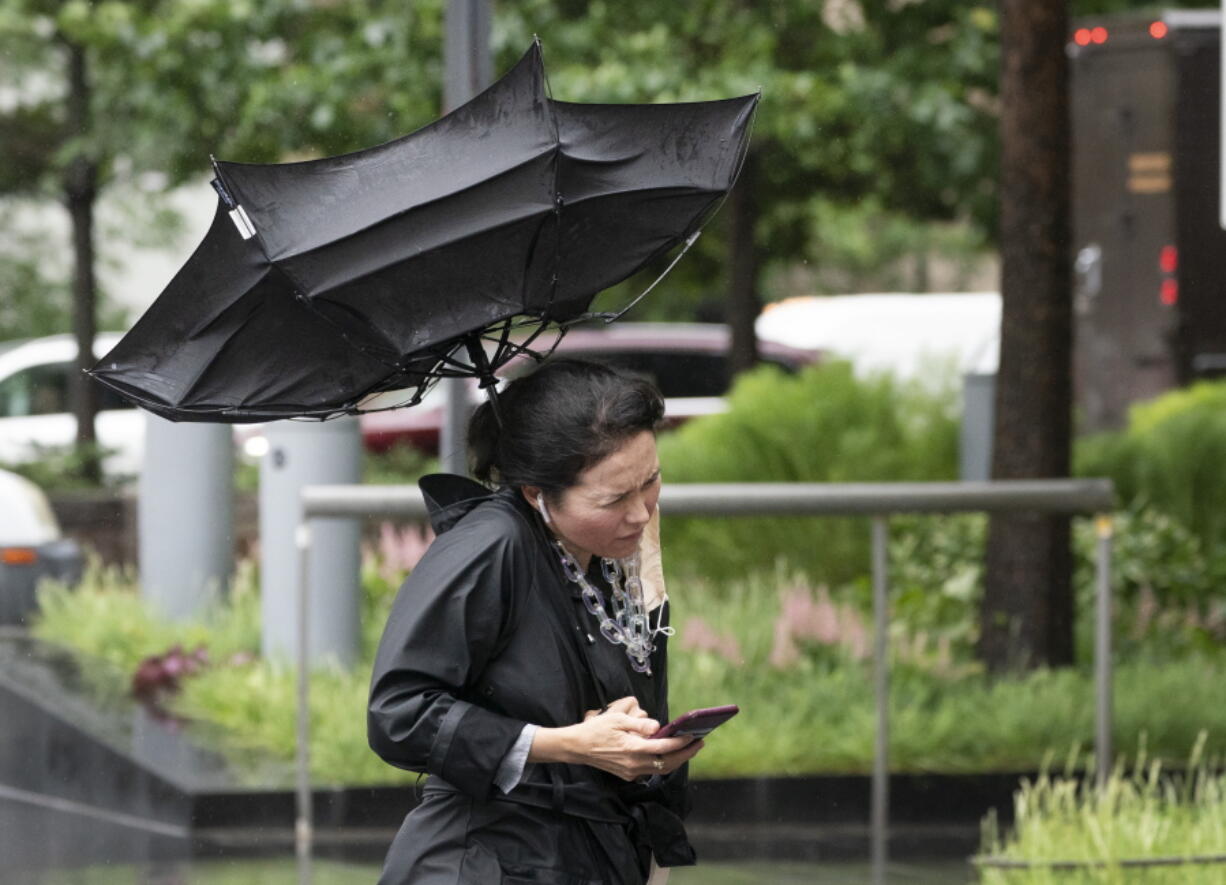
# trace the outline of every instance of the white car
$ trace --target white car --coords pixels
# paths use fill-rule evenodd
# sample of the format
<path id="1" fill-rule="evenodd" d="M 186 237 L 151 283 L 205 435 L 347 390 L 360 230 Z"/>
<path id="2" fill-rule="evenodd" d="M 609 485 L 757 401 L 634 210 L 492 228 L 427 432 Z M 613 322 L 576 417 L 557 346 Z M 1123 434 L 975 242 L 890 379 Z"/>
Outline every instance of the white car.
<path id="1" fill-rule="evenodd" d="M 940 372 L 946 365 L 960 373 L 995 374 L 998 364 L 1001 305 L 999 293 L 893 293 L 795 297 L 767 305 L 755 323 L 758 338 L 800 348 L 818 349 L 852 362 L 858 373 L 889 372 L 900 378 L 922 378 L 934 368 Z"/>
<path id="2" fill-rule="evenodd" d="M 76 341 L 72 335 L 64 334 L 28 340 L 0 343 L 0 464 L 19 464 L 38 459 L 43 450 L 70 447 L 76 440 L 76 423 L 70 400 L 70 378 L 75 371 Z M 112 451 L 103 462 L 104 473 L 113 477 L 135 476 L 139 471 L 143 454 L 145 434 L 145 414 L 99 384 L 99 409 L 95 426 L 98 442 L 103 449 Z M 100 357 L 114 347 L 121 337 L 120 333 L 103 333 L 96 336 L 94 352 Z"/>
<path id="3" fill-rule="evenodd" d="M 36 587 L 44 577 L 73 584 L 80 579 L 83 563 L 82 551 L 76 543 L 61 536 L 60 529 L 46 497 L 36 485 L 15 474 L 0 469 L 0 625 L 24 624 L 36 605 Z"/>

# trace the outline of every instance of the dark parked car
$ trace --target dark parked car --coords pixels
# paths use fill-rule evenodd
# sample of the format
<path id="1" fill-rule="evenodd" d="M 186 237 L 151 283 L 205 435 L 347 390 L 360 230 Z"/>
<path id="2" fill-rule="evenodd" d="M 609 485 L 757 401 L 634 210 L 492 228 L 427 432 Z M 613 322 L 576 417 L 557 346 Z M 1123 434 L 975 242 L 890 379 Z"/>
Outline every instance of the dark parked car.
<path id="1" fill-rule="evenodd" d="M 697 416 L 721 412 L 726 406 L 723 396 L 732 382 L 727 356 L 730 344 L 729 327 L 721 324 L 643 323 L 616 323 L 606 326 L 577 328 L 566 334 L 555 353 L 595 359 L 647 375 L 659 386 L 666 399 L 666 421 L 676 424 Z M 436 387 L 419 405 L 409 408 L 363 414 L 360 420 L 365 445 L 368 450 L 383 451 L 400 442 L 407 442 L 432 453 L 437 452 L 444 405 L 442 392 Z M 820 353 L 759 340 L 761 360 L 791 372 L 816 360 Z M 483 395 L 473 383 L 467 389 L 474 404 Z M 511 377 L 531 364 L 526 360 L 511 367 Z"/>

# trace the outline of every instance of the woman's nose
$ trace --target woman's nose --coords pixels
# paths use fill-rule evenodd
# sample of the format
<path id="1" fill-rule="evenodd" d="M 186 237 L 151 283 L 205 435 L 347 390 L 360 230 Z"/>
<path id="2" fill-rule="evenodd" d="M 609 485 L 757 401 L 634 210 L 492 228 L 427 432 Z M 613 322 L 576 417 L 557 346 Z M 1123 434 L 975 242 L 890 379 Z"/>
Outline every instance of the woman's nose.
<path id="1" fill-rule="evenodd" d="M 651 519 L 651 509 L 645 495 L 638 495 L 634 499 L 626 520 L 636 526 L 644 525 Z"/>

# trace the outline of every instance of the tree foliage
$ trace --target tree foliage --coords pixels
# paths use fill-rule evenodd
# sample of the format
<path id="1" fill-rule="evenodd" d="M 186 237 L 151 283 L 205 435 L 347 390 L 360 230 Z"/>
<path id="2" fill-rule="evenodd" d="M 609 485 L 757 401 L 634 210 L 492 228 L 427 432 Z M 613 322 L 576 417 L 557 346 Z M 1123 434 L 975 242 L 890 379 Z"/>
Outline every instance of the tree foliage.
<path id="1" fill-rule="evenodd" d="M 574 0 L 529 0 L 495 6 L 494 43 L 497 70 L 504 70 L 538 33 L 542 38 L 556 95 L 579 101 L 697 100 L 763 89 L 754 145 L 761 158 L 757 239 L 766 261 L 763 280 L 796 262 L 866 268 L 931 243 L 922 226 L 931 219 L 965 221 L 964 249 L 994 239 L 998 28 L 995 3 L 946 0 L 794 0 L 765 4 L 718 0 L 671 4 Z M 0 114 L 0 194 L 33 193 L 58 198 L 58 174 L 82 150 L 99 161 L 103 185 L 128 186 L 154 172 L 168 186 L 207 172 L 208 155 L 254 163 L 347 152 L 400 135 L 434 118 L 441 99 L 442 0 L 390 5 L 368 0 L 341 3 L 295 0 L 66 0 L 0 0 L 0 73 L 22 99 Z M 674 288 L 699 293 L 677 301 L 676 315 L 692 314 L 695 301 L 719 289 L 726 263 L 722 217 L 678 271 Z M 92 125 L 87 133 L 66 132 L 64 108 L 65 45 L 86 46 L 93 76 Z M 1074 13 L 1093 14 L 1145 7 L 1134 0 L 1079 0 Z"/>
<path id="2" fill-rule="evenodd" d="M 976 243 L 989 241 L 994 225 L 996 18 L 990 3 L 788 2 L 756 4 L 725 0 L 678 4 L 533 1 L 498 8 L 495 36 L 499 67 L 504 67 L 535 32 L 542 36 L 555 95 L 579 101 L 684 101 L 763 91 L 752 144 L 758 160 L 756 241 L 763 259 L 760 284 L 790 265 L 850 259 L 866 266 L 892 259 L 886 248 L 924 248 L 919 237 L 878 238 L 875 231 L 937 219 L 967 222 Z M 698 299 L 722 296 L 725 281 L 728 219 L 725 212 L 676 271 L 669 295 L 688 289 Z M 678 313 L 693 312 L 694 300 L 681 298 Z"/>
<path id="3" fill-rule="evenodd" d="M 165 0 L 70 0 L 64 4 L 42 0 L 1 0 L 0 40 L 23 102 L 5 120 L 2 156 L 26 158 L 22 183 L 37 187 L 74 152 L 86 151 L 100 163 L 106 183 L 122 183 L 127 176 L 157 172 L 173 185 L 206 172 L 210 155 L 251 162 L 273 162 L 289 158 L 341 153 L 386 140 L 428 120 L 438 108 L 439 2 L 414 4 L 410 12 L 375 2 L 305 3 L 288 0 L 204 0 L 188 3 Z M 63 46 L 84 46 L 91 66 L 92 114 L 89 132 L 64 131 Z"/>

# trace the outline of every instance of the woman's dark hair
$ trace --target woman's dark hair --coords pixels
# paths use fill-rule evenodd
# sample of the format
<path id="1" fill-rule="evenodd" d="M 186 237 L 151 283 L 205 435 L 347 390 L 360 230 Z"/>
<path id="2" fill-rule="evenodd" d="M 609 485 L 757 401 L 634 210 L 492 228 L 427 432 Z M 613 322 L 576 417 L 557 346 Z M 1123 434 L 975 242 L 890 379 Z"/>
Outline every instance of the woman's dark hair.
<path id="1" fill-rule="evenodd" d="M 628 439 L 643 431 L 655 431 L 664 415 L 663 397 L 651 381 L 606 365 L 572 358 L 549 359 L 529 374 L 513 380 L 497 396 L 497 417 L 490 401 L 479 405 L 467 429 L 472 473 L 483 482 L 509 487 L 538 486 L 551 498 L 576 483 L 578 474 L 605 458 Z"/>

